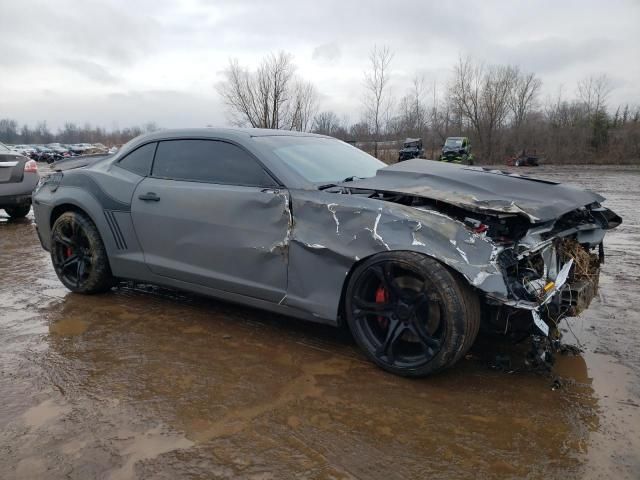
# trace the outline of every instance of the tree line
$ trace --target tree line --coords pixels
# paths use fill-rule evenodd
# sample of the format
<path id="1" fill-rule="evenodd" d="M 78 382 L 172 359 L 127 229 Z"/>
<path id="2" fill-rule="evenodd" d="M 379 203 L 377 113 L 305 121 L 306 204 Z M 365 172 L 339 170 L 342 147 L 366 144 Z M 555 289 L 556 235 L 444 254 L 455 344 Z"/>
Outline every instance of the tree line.
<path id="1" fill-rule="evenodd" d="M 476 157 L 483 163 L 501 163 L 505 157 L 522 151 L 535 152 L 554 163 L 640 163 L 640 106 L 622 105 L 612 111 L 608 101 L 613 86 L 606 75 L 593 75 L 578 82 L 575 95 L 569 98 L 560 92 L 555 96 L 541 100 L 542 80 L 533 72 L 526 72 L 516 65 L 486 65 L 469 57 L 461 57 L 453 68 L 450 78 L 441 85 L 435 83 L 428 85 L 424 77 L 416 75 L 408 89 L 396 100 L 393 88 L 393 53 L 388 46 L 374 46 L 368 57 L 368 68 L 363 72 L 362 103 L 358 119 L 354 124 L 334 112 L 321 109 L 317 90 L 314 85 L 296 76 L 292 56 L 284 52 L 267 56 L 255 71 L 241 66 L 237 60 L 231 60 L 224 80 L 217 87 L 226 103 L 231 120 L 235 125 L 262 128 L 280 128 L 326 134 L 345 140 L 354 141 L 378 157 L 390 161 L 396 157 L 398 142 L 406 137 L 422 138 L 429 158 L 436 158 L 447 136 L 469 136 L 474 147 Z M 393 148 L 389 148 L 389 141 L 395 141 Z"/>
<path id="2" fill-rule="evenodd" d="M 32 127 L 26 124 L 20 125 L 16 120 L 7 118 L 0 118 L 0 141 L 9 144 L 38 144 L 59 143 L 63 144 L 86 143 L 101 143 L 108 146 L 121 145 L 141 134 L 150 132 L 160 129 L 153 121 L 143 125 L 123 128 L 108 129 L 87 124 L 81 126 L 71 122 L 67 122 L 56 132 L 52 132 L 44 120 Z"/>
<path id="3" fill-rule="evenodd" d="M 610 106 L 611 83 L 606 75 L 593 75 L 579 81 L 571 97 L 560 91 L 553 97 L 542 98 L 542 80 L 533 72 L 526 72 L 516 65 L 488 65 L 469 57 L 459 58 L 446 81 L 429 83 L 421 75 L 414 75 L 410 86 L 401 92 L 394 88 L 393 64 L 395 55 L 388 46 L 374 46 L 368 55 L 368 67 L 363 71 L 360 108 L 354 123 L 332 111 L 322 109 L 317 87 L 297 74 L 293 56 L 285 52 L 267 55 L 254 70 L 244 66 L 234 59 L 230 60 L 223 80 L 216 87 L 226 105 L 229 119 L 235 126 L 286 129 L 319 133 L 354 142 L 374 155 L 389 162 L 396 158 L 398 146 L 405 137 L 422 138 L 427 158 L 436 158 L 447 136 L 470 136 L 475 156 L 481 163 L 502 163 L 505 157 L 523 151 L 536 152 L 550 163 L 640 163 L 640 106 L 634 105 Z M 22 125 L 11 119 L 0 119 L 0 141 L 7 143 L 69 143 L 86 142 L 119 145 L 140 134 L 158 129 L 156 123 L 110 130 L 95 126 L 67 123 L 54 134 L 43 121 L 33 127 Z"/>

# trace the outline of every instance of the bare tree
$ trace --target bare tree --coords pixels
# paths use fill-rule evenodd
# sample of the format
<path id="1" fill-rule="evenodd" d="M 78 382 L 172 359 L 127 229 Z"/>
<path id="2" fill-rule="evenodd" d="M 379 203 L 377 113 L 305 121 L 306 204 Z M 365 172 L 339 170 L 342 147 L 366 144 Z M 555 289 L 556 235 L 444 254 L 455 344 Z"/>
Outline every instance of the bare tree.
<path id="1" fill-rule="evenodd" d="M 480 143 L 482 152 L 487 160 L 491 160 L 493 156 L 496 138 L 496 131 L 503 125 L 509 111 L 509 99 L 517 76 L 514 68 L 510 66 L 500 65 L 486 67 L 481 64 L 476 64 L 469 57 L 460 59 L 454 70 L 454 76 L 450 89 L 450 97 L 453 107 L 474 131 Z"/>
<path id="2" fill-rule="evenodd" d="M 598 76 L 590 76 L 578 82 L 577 92 L 580 99 L 584 104 L 586 106 L 588 115 L 596 115 L 606 109 L 606 104 L 608 97 L 612 90 L 610 81 L 606 74 L 603 74 Z"/>
<path id="3" fill-rule="evenodd" d="M 294 86 L 293 91 L 293 95 L 291 103 L 290 129 L 298 131 L 307 131 L 310 129 L 314 115 L 317 110 L 317 95 L 314 87 L 310 82 L 298 81 Z"/>
<path id="4" fill-rule="evenodd" d="M 424 102 L 424 78 L 419 76 L 415 76 L 412 81 L 412 86 L 405 96 L 399 101 L 399 117 L 398 125 L 400 129 L 411 135 L 420 136 L 425 130 L 427 126 L 427 111 Z"/>
<path id="5" fill-rule="evenodd" d="M 520 128 L 529 112 L 535 107 L 536 100 L 542 85 L 541 80 L 536 77 L 534 73 L 530 73 L 522 74 L 516 66 L 514 83 L 509 98 L 509 107 L 513 115 L 513 124 L 516 129 Z"/>
<path id="6" fill-rule="evenodd" d="M 608 143 L 609 139 L 608 134 L 608 124 L 607 103 L 608 97 L 612 90 L 610 81 L 606 75 L 604 74 L 597 76 L 591 76 L 586 78 L 579 82 L 577 90 L 578 95 L 586 110 L 587 116 L 587 120 L 591 129 L 590 144 L 595 150 L 599 150 Z"/>
<path id="7" fill-rule="evenodd" d="M 256 128 L 307 130 L 316 108 L 317 98 L 313 85 L 297 78 L 291 55 L 284 52 L 267 56 L 254 73 L 240 66 L 237 60 L 230 60 L 226 75 L 226 80 L 219 85 L 218 89 L 230 110 L 233 123 L 239 126 L 250 126 Z"/>
<path id="8" fill-rule="evenodd" d="M 379 139 L 382 128 L 383 121 L 388 117 L 391 107 L 391 99 L 389 91 L 389 70 L 393 55 L 388 46 L 374 46 L 369 56 L 370 64 L 370 70 L 365 72 L 364 76 L 365 94 L 364 100 L 365 112 L 365 118 L 372 131 L 374 143 L 374 156 L 378 155 L 377 143 Z"/>
<path id="9" fill-rule="evenodd" d="M 314 118 L 312 132 L 327 135 L 333 135 L 341 126 L 340 121 L 337 115 L 332 111 L 325 111 L 316 115 Z"/>

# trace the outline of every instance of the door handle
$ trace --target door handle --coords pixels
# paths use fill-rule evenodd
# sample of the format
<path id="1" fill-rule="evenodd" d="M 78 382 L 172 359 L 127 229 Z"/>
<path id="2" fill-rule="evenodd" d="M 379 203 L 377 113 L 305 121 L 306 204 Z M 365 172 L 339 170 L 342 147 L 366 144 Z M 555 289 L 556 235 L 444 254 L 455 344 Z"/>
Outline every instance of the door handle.
<path id="1" fill-rule="evenodd" d="M 138 197 L 140 200 L 147 201 L 154 201 L 156 202 L 160 200 L 160 197 L 158 196 L 153 192 L 147 192 L 149 193 L 139 195 Z"/>

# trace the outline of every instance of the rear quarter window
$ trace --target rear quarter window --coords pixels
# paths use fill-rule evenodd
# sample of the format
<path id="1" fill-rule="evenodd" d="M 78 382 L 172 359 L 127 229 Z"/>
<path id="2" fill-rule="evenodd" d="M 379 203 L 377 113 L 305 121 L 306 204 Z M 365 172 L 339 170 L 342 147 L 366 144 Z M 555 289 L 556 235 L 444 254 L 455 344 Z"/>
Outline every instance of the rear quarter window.
<path id="1" fill-rule="evenodd" d="M 118 165 L 122 168 L 142 176 L 146 176 L 150 174 L 157 144 L 155 143 L 156 142 L 144 145 L 131 152 L 119 161 Z"/>

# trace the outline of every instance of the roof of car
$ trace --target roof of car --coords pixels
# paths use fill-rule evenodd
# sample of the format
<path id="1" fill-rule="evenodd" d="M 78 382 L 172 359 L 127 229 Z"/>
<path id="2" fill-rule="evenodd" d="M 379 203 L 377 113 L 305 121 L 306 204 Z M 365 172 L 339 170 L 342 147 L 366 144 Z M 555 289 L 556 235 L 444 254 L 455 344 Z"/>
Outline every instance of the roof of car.
<path id="1" fill-rule="evenodd" d="M 123 146 L 112 156 L 107 157 L 109 162 L 118 162 L 132 151 L 145 144 L 153 142 L 168 140 L 195 139 L 201 139 L 224 140 L 238 143 L 250 149 L 258 147 L 252 143 L 251 138 L 256 137 L 286 137 L 284 136 L 295 137 L 332 138 L 327 136 L 303 132 L 299 132 L 286 130 L 264 129 L 242 128 L 192 128 L 188 129 L 172 129 L 160 130 L 150 133 L 141 135 L 133 139 Z"/>
<path id="2" fill-rule="evenodd" d="M 169 129 L 159 130 L 142 136 L 137 138 L 148 140 L 152 139 L 190 137 L 191 136 L 198 137 L 224 137 L 222 138 L 245 137 L 286 136 L 300 136 L 323 137 L 326 136 L 311 133 L 286 130 L 247 128 L 191 128 L 187 129 Z"/>

